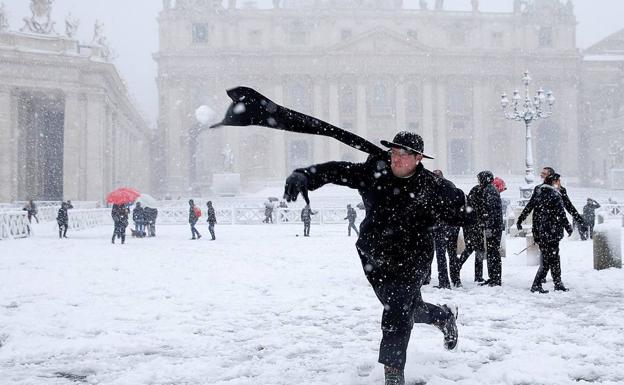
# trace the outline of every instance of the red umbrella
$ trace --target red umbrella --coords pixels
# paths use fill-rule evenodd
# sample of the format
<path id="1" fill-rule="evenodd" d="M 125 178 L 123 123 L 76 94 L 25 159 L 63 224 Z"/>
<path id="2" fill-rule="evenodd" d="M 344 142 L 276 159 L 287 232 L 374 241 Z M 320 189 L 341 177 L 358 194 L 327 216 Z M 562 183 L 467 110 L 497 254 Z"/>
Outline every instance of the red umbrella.
<path id="1" fill-rule="evenodd" d="M 506 186 L 506 185 L 503 179 L 498 177 L 495 177 L 493 181 L 493 184 L 499 192 L 499 193 L 504 191 L 507 189 Z"/>
<path id="2" fill-rule="evenodd" d="M 107 203 L 120 204 L 125 204 L 133 202 L 141 195 L 137 190 L 130 188 L 126 187 L 122 187 L 113 191 L 108 194 L 106 199 Z"/>

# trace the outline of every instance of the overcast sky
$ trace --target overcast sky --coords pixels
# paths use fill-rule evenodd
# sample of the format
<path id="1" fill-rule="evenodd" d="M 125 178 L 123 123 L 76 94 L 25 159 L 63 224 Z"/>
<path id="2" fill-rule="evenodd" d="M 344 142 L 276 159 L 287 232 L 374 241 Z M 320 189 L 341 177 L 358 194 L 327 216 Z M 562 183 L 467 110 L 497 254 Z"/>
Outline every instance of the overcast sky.
<path id="1" fill-rule="evenodd" d="M 151 55 L 158 50 L 158 29 L 156 18 L 162 7 L 162 0 L 55 0 L 53 7 L 53 19 L 56 23 L 56 31 L 63 34 L 65 16 L 70 12 L 81 21 L 77 35 L 81 41 L 90 42 L 93 36 L 93 26 L 96 18 L 104 23 L 105 34 L 117 56 L 115 60 L 121 74 L 128 84 L 129 90 L 141 109 L 153 125 L 156 120 L 157 114 L 157 91 L 155 83 L 156 67 Z M 624 28 L 624 0 L 573 0 L 578 23 L 577 41 L 579 48 L 585 48 L 616 31 Z M 22 18 L 30 16 L 29 0 L 1 0 L 9 16 L 11 30 L 19 30 L 23 25 Z M 484 11 L 511 11 L 513 0 L 480 0 L 480 8 Z M 445 9 L 470 10 L 470 0 L 445 0 Z M 416 8 L 419 0 L 405 0 L 406 7 Z M 271 4 L 271 0 L 258 1 L 262 8 Z M 428 0 L 431 5 L 435 0 Z"/>

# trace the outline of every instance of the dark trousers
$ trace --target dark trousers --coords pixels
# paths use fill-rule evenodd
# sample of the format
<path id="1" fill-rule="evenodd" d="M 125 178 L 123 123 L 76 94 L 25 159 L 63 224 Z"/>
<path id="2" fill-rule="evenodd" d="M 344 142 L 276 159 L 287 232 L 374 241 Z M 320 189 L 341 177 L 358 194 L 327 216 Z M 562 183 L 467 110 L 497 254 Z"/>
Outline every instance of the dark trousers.
<path id="1" fill-rule="evenodd" d="M 551 242 L 547 242 L 541 241 L 538 245 L 540 249 L 542 258 L 542 263 L 537 271 L 532 287 L 541 287 L 541 283 L 546 277 L 549 270 L 550 270 L 553 281 L 556 286 L 562 285 L 559 249 L 559 241 Z"/>
<path id="2" fill-rule="evenodd" d="M 309 221 L 304 221 L 304 236 L 309 236 L 310 232 L 310 226 L 311 222 Z"/>
<path id="3" fill-rule="evenodd" d="M 459 258 L 455 258 L 451 261 L 450 272 L 452 282 L 456 284 L 460 282 L 460 276 L 461 270 L 464 264 L 468 259 L 473 252 L 475 253 L 475 277 L 475 281 L 479 281 L 483 280 L 483 262 L 485 255 L 485 253 L 479 245 L 475 245 L 470 243 L 466 243 L 466 246 Z"/>
<path id="4" fill-rule="evenodd" d="M 208 226 L 210 234 L 211 234 L 212 240 L 215 240 L 216 238 L 214 229 L 215 225 L 214 223 L 209 223 L 209 226 Z"/>
<path id="5" fill-rule="evenodd" d="M 457 256 L 457 243 L 459 228 L 457 227 L 449 227 L 436 237 L 434 242 L 438 273 L 438 283 L 440 287 L 450 287 L 449 272 L 447 261 L 447 253 L 451 264 Z M 427 282 L 430 280 L 431 268 L 429 268 L 429 272 L 425 281 Z"/>
<path id="6" fill-rule="evenodd" d="M 378 362 L 391 367 L 401 369 L 405 367 L 407 349 L 414 323 L 440 324 L 446 321 L 448 316 L 441 307 L 424 302 L 422 298 L 420 290 L 426 274 L 426 266 L 421 270 L 416 270 L 409 274 L 403 273 L 399 275 L 387 273 L 383 267 L 377 267 L 370 257 L 358 249 L 363 266 L 365 274 L 377 297 L 384 307 L 382 315 L 381 326 L 383 335 L 380 345 Z"/>
<path id="7" fill-rule="evenodd" d="M 491 284 L 496 284 L 500 285 L 502 282 L 502 263 L 500 253 L 500 246 L 502 235 L 502 230 L 493 230 L 492 235 L 486 238 L 486 248 L 487 262 L 488 274 L 489 280 Z"/>
<path id="8" fill-rule="evenodd" d="M 59 227 L 59 238 L 66 237 L 67 232 L 68 228 L 68 224 L 66 223 L 58 223 Z"/>
<path id="9" fill-rule="evenodd" d="M 193 239 L 201 237 L 200 233 L 198 231 L 195 226 L 196 222 L 190 222 L 191 231 L 192 233 L 192 237 Z"/>
<path id="10" fill-rule="evenodd" d="M 349 222 L 348 232 L 348 236 L 351 236 L 351 230 L 352 228 L 359 237 L 359 233 L 357 227 L 356 227 L 354 222 Z"/>
<path id="11" fill-rule="evenodd" d="M 114 231 L 112 238 L 112 243 L 114 243 L 115 239 L 116 238 L 120 238 L 122 244 L 125 243 L 125 236 L 126 226 L 125 226 L 121 224 L 115 224 Z"/>

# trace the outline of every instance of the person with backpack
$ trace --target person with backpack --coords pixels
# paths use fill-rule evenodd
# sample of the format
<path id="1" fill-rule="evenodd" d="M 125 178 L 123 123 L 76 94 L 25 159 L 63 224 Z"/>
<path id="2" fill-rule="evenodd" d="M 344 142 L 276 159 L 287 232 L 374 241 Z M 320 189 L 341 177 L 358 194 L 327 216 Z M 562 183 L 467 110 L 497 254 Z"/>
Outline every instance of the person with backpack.
<path id="1" fill-rule="evenodd" d="M 191 198 L 189 201 L 189 223 L 191 228 L 192 236 L 191 240 L 200 239 L 201 235 L 195 226 L 199 218 L 202 215 L 200 210 L 199 207 L 195 206 L 194 202 Z"/>
<path id="2" fill-rule="evenodd" d="M 210 200 L 207 203 L 207 221 L 209 226 L 209 230 L 211 235 L 211 240 L 216 240 L 216 238 L 214 228 L 216 223 L 217 223 L 215 211 Z"/>

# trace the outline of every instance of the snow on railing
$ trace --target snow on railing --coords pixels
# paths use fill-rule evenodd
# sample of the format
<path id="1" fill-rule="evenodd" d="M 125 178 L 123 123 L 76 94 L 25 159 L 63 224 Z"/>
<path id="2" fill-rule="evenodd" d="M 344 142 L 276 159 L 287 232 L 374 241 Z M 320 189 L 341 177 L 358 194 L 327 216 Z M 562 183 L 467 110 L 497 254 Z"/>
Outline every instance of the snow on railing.
<path id="1" fill-rule="evenodd" d="M 21 238 L 30 236 L 29 222 L 28 224 L 27 213 L 24 211 L 4 211 L 0 212 L 0 239 Z"/>
<path id="2" fill-rule="evenodd" d="M 68 222 L 69 229 L 76 230 L 82 230 L 95 227 L 101 225 L 112 225 L 111 209 L 72 209 L 68 210 L 69 224 Z"/>
<path id="3" fill-rule="evenodd" d="M 215 215 L 219 224 L 260 224 L 264 222 L 266 218 L 264 208 L 254 207 L 226 207 L 224 208 L 215 208 Z M 310 221 L 314 224 L 332 224 L 347 223 L 346 216 L 346 207 L 324 207 L 317 209 L 313 209 L 313 214 Z M 157 224 L 187 224 L 189 212 L 187 207 L 165 207 L 158 210 Z M 272 215 L 273 223 L 282 224 L 302 223 L 301 218 L 301 209 L 293 208 L 274 208 Z M 358 209 L 358 223 L 364 216 L 364 212 Z M 204 212 L 199 221 L 206 221 L 206 213 Z"/>

